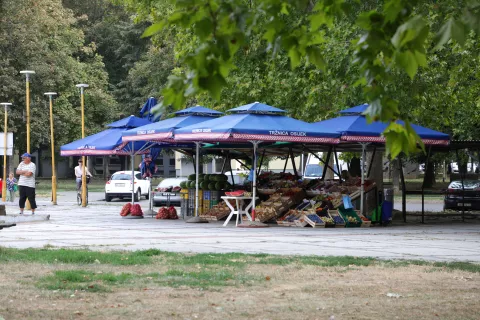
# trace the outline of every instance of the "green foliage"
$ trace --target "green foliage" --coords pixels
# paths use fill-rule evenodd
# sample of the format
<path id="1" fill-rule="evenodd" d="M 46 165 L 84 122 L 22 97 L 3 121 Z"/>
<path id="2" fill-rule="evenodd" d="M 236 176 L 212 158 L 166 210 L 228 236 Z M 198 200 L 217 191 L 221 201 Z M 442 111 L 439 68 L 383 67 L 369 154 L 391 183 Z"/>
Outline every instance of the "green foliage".
<path id="1" fill-rule="evenodd" d="M 478 1 L 463 2 L 447 1 L 441 3 L 398 0 L 385 0 L 382 5 L 372 1 L 353 2 L 340 0 L 316 1 L 261 0 L 248 2 L 239 0 L 189 0 L 176 2 L 120 0 L 139 14 L 139 19 L 146 19 L 154 23 L 145 31 L 144 36 L 174 34 L 178 41 L 175 51 L 180 68 L 173 71 L 163 92 L 165 104 L 182 107 L 192 99 L 221 103 L 222 107 L 258 100 L 287 108 L 292 115 L 307 120 L 319 120 L 346 106 L 356 105 L 366 100 L 370 105 L 367 114 L 369 119 L 392 123 L 399 118 L 407 121 L 405 126 L 391 125 L 385 135 L 392 158 L 401 152 L 410 153 L 424 148 L 409 124 L 410 120 L 421 120 L 420 124 L 431 124 L 426 117 L 412 117 L 419 103 L 435 108 L 433 101 L 437 91 L 442 91 L 448 81 L 435 82 L 422 75 L 442 72 L 442 67 L 431 69 L 431 63 L 441 63 L 451 58 L 440 53 L 458 45 L 467 47 L 471 41 L 478 47 L 480 8 Z M 441 129 L 443 116 L 438 115 L 433 129 Z M 478 97 L 469 96 L 468 104 L 478 105 Z M 158 9 L 169 7 L 169 14 L 163 16 Z M 414 87 L 420 81 L 425 87 Z M 467 108 L 461 108 L 462 112 L 470 114 Z M 416 95 L 411 96 L 411 91 L 417 91 Z"/>
<path id="2" fill-rule="evenodd" d="M 26 143 L 26 130 L 23 120 L 23 114 L 25 110 L 25 76 L 18 74 L 22 69 L 35 70 L 36 74 L 31 77 L 31 150 L 50 144 L 50 133 L 48 104 L 43 92 L 52 91 L 58 92 L 59 96 L 54 103 L 55 142 L 57 146 L 70 142 L 81 137 L 80 120 L 80 96 L 75 84 L 82 82 L 87 82 L 91 86 L 86 92 L 86 134 L 91 134 L 103 129 L 103 125 L 116 117 L 116 102 L 108 92 L 108 77 L 101 57 L 97 53 L 93 45 L 85 44 L 84 34 L 76 25 L 77 21 L 70 10 L 63 8 L 61 0 L 43 0 L 39 2 L 31 0 L 5 0 L 0 3 L 3 18 L 0 33 L 0 77 L 3 85 L 0 95 L 1 101 L 11 101 L 15 105 L 10 113 L 10 122 L 9 127 L 15 134 L 15 143 L 19 149 L 24 150 Z"/>

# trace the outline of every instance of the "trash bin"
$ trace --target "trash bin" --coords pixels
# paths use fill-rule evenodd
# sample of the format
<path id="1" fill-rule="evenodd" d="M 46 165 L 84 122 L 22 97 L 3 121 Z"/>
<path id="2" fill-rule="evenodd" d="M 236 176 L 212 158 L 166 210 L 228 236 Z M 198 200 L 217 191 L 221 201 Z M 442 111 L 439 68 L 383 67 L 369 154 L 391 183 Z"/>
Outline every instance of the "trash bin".
<path id="1" fill-rule="evenodd" d="M 393 213 L 394 199 L 394 190 L 391 188 L 387 188 L 389 189 L 384 189 L 384 200 L 382 204 L 382 219 L 381 217 L 382 224 L 387 224 L 391 222 L 392 220 Z"/>

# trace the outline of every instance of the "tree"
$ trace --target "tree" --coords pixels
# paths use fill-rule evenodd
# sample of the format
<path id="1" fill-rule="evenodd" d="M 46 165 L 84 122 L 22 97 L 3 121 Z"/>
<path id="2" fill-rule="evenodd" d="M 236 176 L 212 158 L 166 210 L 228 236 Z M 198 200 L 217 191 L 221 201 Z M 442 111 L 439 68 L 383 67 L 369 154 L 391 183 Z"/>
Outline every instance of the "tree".
<path id="1" fill-rule="evenodd" d="M 411 87 L 419 71 L 427 67 L 429 59 L 434 51 L 451 46 L 450 39 L 463 46 L 470 37 L 477 39 L 480 32 L 480 3 L 473 1 L 469 2 L 445 1 L 440 5 L 435 1 L 385 0 L 381 6 L 375 1 L 364 1 L 360 4 L 352 1 L 336 0 L 311 1 L 275 0 L 246 1 L 240 0 L 188 0 L 174 2 L 171 6 L 165 1 L 139 1 L 126 0 L 118 1 L 136 9 L 140 17 L 153 22 L 144 35 L 149 36 L 164 32 L 172 32 L 191 35 L 190 40 L 182 42 L 183 47 L 179 59 L 184 71 L 172 74 L 167 87 L 163 91 L 164 103 L 179 107 L 186 103 L 188 98 L 200 96 L 204 91 L 217 101 L 222 97 L 222 88 L 228 86 L 227 79 L 233 75 L 243 52 L 259 41 L 265 46 L 270 57 L 287 56 L 292 70 L 306 66 L 313 66 L 318 75 L 328 71 L 329 52 L 323 46 L 330 33 L 335 31 L 342 20 L 351 25 L 353 46 L 352 58 L 347 63 L 350 69 L 357 69 L 358 73 L 344 84 L 349 88 L 354 85 L 362 89 L 362 97 L 371 104 L 367 112 L 369 119 L 385 121 L 391 123 L 384 133 L 387 139 L 387 147 L 393 158 L 401 152 L 409 153 L 417 150 L 417 144 L 423 145 L 410 125 L 400 98 L 407 95 L 408 89 L 392 94 L 391 89 L 397 87 L 399 78 Z M 407 120 L 405 127 L 398 125 L 394 121 L 400 118 Z"/>
<path id="2" fill-rule="evenodd" d="M 18 71 L 27 69 L 37 71 L 31 81 L 31 146 L 33 150 L 50 143 L 48 104 L 43 92 L 54 91 L 60 93 L 54 104 L 55 140 L 57 147 L 81 137 L 79 108 L 80 102 L 79 93 L 74 84 L 85 82 L 91 86 L 86 92 L 86 134 L 92 134 L 102 129 L 104 124 L 115 118 L 117 113 L 116 102 L 108 92 L 108 77 L 101 57 L 96 52 L 95 48 L 84 44 L 84 36 L 81 30 L 75 27 L 76 21 L 71 10 L 65 9 L 60 0 L 43 0 L 39 1 L 27 0 L 2 0 L 0 4 L 2 12 L 0 24 L 0 80 L 3 87 L 0 93 L 0 100 L 13 102 L 15 106 L 11 113 L 9 126 L 15 134 L 15 141 L 18 148 L 23 149 L 26 143 L 25 128 L 23 124 L 23 115 L 25 103 L 25 79 Z"/>

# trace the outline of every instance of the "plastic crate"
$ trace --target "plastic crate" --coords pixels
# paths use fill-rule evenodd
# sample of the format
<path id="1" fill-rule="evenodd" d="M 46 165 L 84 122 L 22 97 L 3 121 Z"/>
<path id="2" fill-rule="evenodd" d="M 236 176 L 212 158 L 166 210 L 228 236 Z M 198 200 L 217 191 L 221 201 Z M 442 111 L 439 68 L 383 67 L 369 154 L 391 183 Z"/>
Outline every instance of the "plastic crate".
<path id="1" fill-rule="evenodd" d="M 345 222 L 345 227 L 349 228 L 354 227 L 360 227 L 362 223 L 361 219 L 357 214 L 354 209 L 346 209 L 342 206 L 341 206 L 338 211 L 342 216 Z"/>
<path id="2" fill-rule="evenodd" d="M 204 192 L 203 190 L 203 199 L 206 200 L 211 200 L 211 191 L 209 191 L 205 190 Z"/>

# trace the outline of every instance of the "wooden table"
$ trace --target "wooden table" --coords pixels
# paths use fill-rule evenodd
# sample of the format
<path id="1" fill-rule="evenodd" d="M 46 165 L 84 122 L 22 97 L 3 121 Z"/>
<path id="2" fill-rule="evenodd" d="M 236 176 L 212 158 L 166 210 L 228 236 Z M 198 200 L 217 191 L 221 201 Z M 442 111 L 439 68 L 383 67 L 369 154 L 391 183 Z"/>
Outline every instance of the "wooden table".
<path id="1" fill-rule="evenodd" d="M 242 219 L 240 215 L 245 214 L 249 220 L 249 221 L 253 221 L 249 213 L 248 212 L 252 206 L 253 205 L 253 201 L 252 201 L 247 205 L 245 209 L 243 209 L 244 201 L 247 200 L 253 200 L 253 197 L 239 196 L 241 197 L 227 196 L 223 196 L 220 198 L 222 198 L 230 209 L 231 211 L 225 222 L 222 226 L 227 226 L 228 223 L 231 219 L 233 215 L 237 215 L 236 220 L 236 225 L 237 227 L 239 218 Z M 236 207 L 234 208 L 228 200 L 235 200 L 236 202 Z"/>

